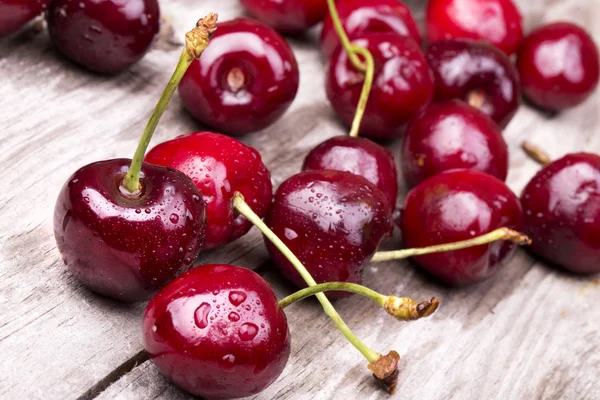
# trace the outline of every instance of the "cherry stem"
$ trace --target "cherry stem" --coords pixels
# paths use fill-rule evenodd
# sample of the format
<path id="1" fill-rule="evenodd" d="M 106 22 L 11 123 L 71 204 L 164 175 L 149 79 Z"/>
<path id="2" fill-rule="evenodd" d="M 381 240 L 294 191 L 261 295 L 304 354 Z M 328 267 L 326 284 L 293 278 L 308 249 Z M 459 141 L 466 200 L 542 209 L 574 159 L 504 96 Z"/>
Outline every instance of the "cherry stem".
<path id="1" fill-rule="evenodd" d="M 523 141 L 521 147 L 529 157 L 543 166 L 549 165 L 552 161 L 551 157 L 543 150 L 539 147 L 532 144 L 527 141 Z"/>
<path id="2" fill-rule="evenodd" d="M 371 89 L 374 76 L 374 60 L 372 55 L 369 50 L 352 44 L 352 50 L 358 54 L 362 55 L 366 61 L 366 68 L 364 81 L 356 111 L 354 117 L 349 135 L 351 137 L 358 137 L 360 126 L 364 115 Z"/>
<path id="3" fill-rule="evenodd" d="M 341 43 L 347 54 L 353 66 L 360 72 L 365 72 L 366 68 L 365 64 L 358 58 L 356 51 L 353 47 L 343 27 L 335 4 L 335 0 L 327 0 L 328 7 L 334 28 L 339 38 Z"/>
<path id="4" fill-rule="evenodd" d="M 326 282 L 300 290 L 286 297 L 279 302 L 279 306 L 283 309 L 297 302 L 322 292 L 329 291 L 344 291 L 358 294 L 367 298 L 380 305 L 387 312 L 399 321 L 411 321 L 430 316 L 439 307 L 439 299 L 434 297 L 427 301 L 419 303 L 409 298 L 383 295 L 367 287 L 358 284 L 346 282 Z"/>
<path id="5" fill-rule="evenodd" d="M 504 227 L 474 238 L 462 241 L 437 245 L 421 248 L 415 248 L 390 251 L 383 251 L 375 253 L 370 262 L 379 262 L 403 259 L 410 257 L 434 253 L 444 252 L 458 250 L 491 243 L 495 241 L 502 240 L 510 241 L 519 245 L 530 245 L 531 241 L 526 235 L 508 228 Z"/>
<path id="6" fill-rule="evenodd" d="M 216 23 L 219 16 L 215 13 L 210 13 L 206 16 L 198 21 L 196 27 L 186 34 L 185 46 L 174 72 L 156 105 L 140 139 L 129 169 L 122 183 L 122 187 L 127 190 L 130 194 L 135 195 L 141 191 L 140 176 L 142 166 L 145 154 L 153 134 L 155 131 L 159 121 L 186 71 L 194 59 L 198 59 L 207 46 L 212 35 L 216 29 Z"/>
<path id="7" fill-rule="evenodd" d="M 262 220 L 250 207 L 245 201 L 242 193 L 236 192 L 233 197 L 233 206 L 237 211 L 251 222 L 265 235 L 290 262 L 309 286 L 312 287 L 317 285 L 317 283 L 297 257 L 293 253 Z M 373 363 L 380 359 L 381 355 L 368 347 L 352 332 L 335 309 L 331 303 L 323 293 L 317 293 L 316 296 L 323 308 L 325 312 L 332 320 L 337 327 L 352 345 L 371 363 Z"/>

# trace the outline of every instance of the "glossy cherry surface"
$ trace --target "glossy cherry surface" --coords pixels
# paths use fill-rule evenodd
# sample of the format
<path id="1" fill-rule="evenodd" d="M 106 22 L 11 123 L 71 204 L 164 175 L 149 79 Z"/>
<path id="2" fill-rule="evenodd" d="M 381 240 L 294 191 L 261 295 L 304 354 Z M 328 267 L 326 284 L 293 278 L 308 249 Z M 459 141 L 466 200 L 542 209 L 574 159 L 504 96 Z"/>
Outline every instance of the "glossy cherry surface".
<path id="1" fill-rule="evenodd" d="M 485 173 L 471 170 L 452 170 L 437 175 L 423 182 L 408 193 L 402 216 L 402 229 L 405 248 L 422 247 L 470 239 L 502 227 L 507 227 L 518 231 L 522 229 L 523 217 L 519 200 L 503 182 Z M 413 261 L 446 284 L 455 285 L 464 285 L 478 282 L 490 277 L 500 269 L 516 247 L 515 243 L 504 241 L 497 241 L 490 244 L 459 250 L 416 257 Z"/>
<path id="2" fill-rule="evenodd" d="M 265 128 L 275 121 L 288 109 L 296 95 L 299 83 L 299 73 L 297 63 L 292 50 L 281 35 L 271 28 L 257 21 L 243 18 L 217 24 L 217 29 L 210 43 L 199 60 L 194 60 L 179 85 L 179 92 L 185 108 L 201 122 L 221 132 L 236 135 L 246 134 Z"/>
<path id="3" fill-rule="evenodd" d="M 459 100 L 452 100 L 432 105 L 412 120 L 406 131 L 400 158 L 402 169 L 405 179 L 410 186 L 414 186 L 428 178 L 447 170 L 463 168 L 476 170 L 487 173 L 503 181 L 506 179 L 509 159 L 507 146 L 503 138 L 501 129 L 487 115 Z"/>
<path id="4" fill-rule="evenodd" d="M 265 216 L 271 204 L 272 198 L 272 186 L 270 174 L 262 161 L 260 154 L 255 149 L 227 136 L 211 132 L 197 132 L 176 138 L 158 145 L 148 152 L 144 161 L 153 164 L 167 166 L 178 170 L 189 176 L 199 189 L 206 204 L 206 240 L 205 247 L 209 249 L 221 246 L 237 239 L 247 233 L 252 226 L 248 220 L 234 211 L 232 205 L 232 197 L 236 191 L 241 193 L 251 208 L 261 217 Z"/>
<path id="5" fill-rule="evenodd" d="M 441 101 L 455 99 L 461 99 L 484 112 L 502 127 L 506 126 L 516 113 L 520 104 L 521 91 L 517 71 L 507 56 L 496 48 L 488 44 L 466 40 L 449 40 L 435 43 L 428 48 L 427 59 L 435 77 L 435 101 Z"/>
<path id="6" fill-rule="evenodd" d="M 395 33 L 403 36 L 412 37 L 419 46 L 422 41 L 418 26 L 407 6 L 396 0 L 343 0 L 336 3 L 337 10 L 343 27 L 350 40 L 369 32 L 378 32 Z M 330 58 L 334 51 L 340 43 L 338 36 L 334 28 L 331 17 L 327 16 L 324 22 L 321 34 L 321 49 L 326 59 Z"/>
<path id="7" fill-rule="evenodd" d="M 159 288 L 190 267 L 202 248 L 204 237 L 204 205 L 199 192 L 191 180 L 179 171 L 147 164 L 143 164 L 141 178 L 142 190 L 139 196 L 128 196 L 120 187 L 131 161 L 127 159 L 114 159 L 90 164 L 79 169 L 66 183 L 59 194 L 54 213 L 54 231 L 58 248 L 68 269 L 83 285 L 96 292 L 118 300 L 127 301 L 139 301 L 148 299 Z"/>
<path id="8" fill-rule="evenodd" d="M 383 239 L 391 235 L 393 228 L 392 211 L 386 196 L 376 187 L 364 178 L 349 172 L 329 170 L 304 172 L 294 175 L 280 185 L 276 192 L 273 205 L 265 221 L 274 232 L 290 249 L 304 265 L 318 283 L 333 281 L 360 283 L 362 279 L 362 271 L 365 264 L 372 256 Z M 305 282 L 285 257 L 265 238 L 268 251 L 276 265 L 286 278 L 299 287 L 306 287 Z M 328 292 L 328 297 L 346 297 L 347 293 Z"/>
<path id="9" fill-rule="evenodd" d="M 240 2 L 252 16 L 282 33 L 294 35 L 302 33 L 323 20 L 328 13 L 327 0 L 321 0 L 240 0 Z"/>
<path id="10" fill-rule="evenodd" d="M 170 283 L 151 300 L 146 309 L 143 320 L 143 331 L 145 348 L 154 364 L 175 384 L 189 393 L 211 399 L 226 399 L 250 396 L 259 393 L 276 380 L 286 365 L 290 352 L 290 335 L 286 317 L 268 283 L 253 271 L 236 266 L 215 264 L 198 266 Z"/>
<path id="11" fill-rule="evenodd" d="M 524 93 L 528 99 L 540 107 L 556 111 L 565 109 L 579 105 L 588 98 L 597 87 L 600 76 L 600 61 L 598 49 L 591 36 L 582 28 L 571 23 L 561 22 L 547 25 L 539 28 L 526 37 L 518 54 L 517 64 L 521 78 Z"/>
<path id="12" fill-rule="evenodd" d="M 407 121 L 414 115 L 429 104 L 433 98 L 434 86 L 433 76 L 419 47 L 411 38 L 403 37 L 393 33 L 368 33 L 352 41 L 354 44 L 367 48 L 372 54 L 375 62 L 374 81 L 360 129 L 361 136 L 376 139 L 390 139 L 400 136 Z M 348 58 L 344 50 L 340 45 L 334 53 L 329 63 L 326 79 L 326 90 L 327 96 L 335 111 L 344 124 L 350 126 L 353 120 L 364 81 L 364 75 L 356 70 Z"/>
<path id="13" fill-rule="evenodd" d="M 586 274 L 600 272 L 600 156 L 588 153 L 577 153 L 568 155 L 551 163 L 536 174 L 523 191 L 521 199 L 525 217 L 525 233 L 529 235 L 533 242 L 530 249 L 548 261 L 560 265 L 573 272 Z"/>
<path id="14" fill-rule="evenodd" d="M 44 12 L 47 8 L 51 0 L 0 0 L 0 37 L 6 36 L 15 32 L 31 20 Z"/>
<path id="15" fill-rule="evenodd" d="M 47 15 L 48 29 L 51 40 L 58 51 L 70 60 L 91 70 L 102 73 L 117 73 L 126 69 L 141 59 L 148 50 L 159 30 L 160 13 L 157 0 L 52 0 Z"/>
<path id="16" fill-rule="evenodd" d="M 426 11 L 426 23 L 427 39 L 430 44 L 443 40 L 462 38 L 487 41 L 500 49 L 509 55 L 514 53 L 518 50 L 523 37 L 522 22 L 521 14 L 512 0 L 429 0 Z"/>
<path id="17" fill-rule="evenodd" d="M 398 190 L 396 166 L 393 155 L 390 150 L 366 138 L 345 136 L 338 136 L 327 140 L 316 147 L 306 156 L 302 169 L 304 171 L 329 169 L 350 172 L 362 176 L 380 189 L 387 196 L 390 206 L 395 207 Z"/>

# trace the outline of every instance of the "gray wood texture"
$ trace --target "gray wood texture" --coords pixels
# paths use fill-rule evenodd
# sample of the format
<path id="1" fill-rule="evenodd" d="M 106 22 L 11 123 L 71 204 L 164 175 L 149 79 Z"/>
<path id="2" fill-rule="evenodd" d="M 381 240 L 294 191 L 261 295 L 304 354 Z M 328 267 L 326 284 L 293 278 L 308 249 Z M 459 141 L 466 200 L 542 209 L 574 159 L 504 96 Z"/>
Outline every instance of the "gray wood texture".
<path id="1" fill-rule="evenodd" d="M 166 0 L 160 5 L 168 22 L 153 50 L 137 65 L 117 77 L 108 78 L 90 74 L 64 60 L 52 50 L 45 33 L 24 32 L 0 42 L 0 162 L 1 168 L 0 215 L 0 399 L 189 399 L 187 395 L 168 383 L 146 358 L 142 348 L 140 322 L 144 304 L 124 305 L 96 296 L 81 287 L 64 268 L 52 236 L 52 213 L 58 191 L 71 173 L 88 162 L 115 157 L 130 157 L 150 112 L 177 60 L 184 31 L 209 10 L 219 12 L 222 21 L 242 14 L 236 0 L 206 1 Z M 364 283 L 381 292 L 423 298 L 435 295 L 441 298 L 441 309 L 429 319 L 408 324 L 396 323 L 366 300 L 354 296 L 335 305 L 360 337 L 381 353 L 395 348 L 402 356 L 397 399 L 530 399 L 600 399 L 600 350 L 600 283 L 597 277 L 573 277 L 537 261 L 522 250 L 495 278 L 468 288 L 448 289 L 431 282 L 408 262 L 391 262 L 366 267 Z M 389 397 L 374 385 L 359 354 L 343 340 L 314 300 L 291 306 L 287 312 L 292 334 L 292 357 L 281 378 L 255 399 L 384 399 Z M 323 62 L 317 50 L 317 31 L 300 40 L 291 40 L 301 68 L 301 87 L 295 102 L 283 118 L 263 132 L 241 139 L 260 151 L 277 184 L 299 170 L 304 155 L 323 139 L 345 132 L 328 105 L 323 88 Z M 504 133 L 512 153 L 508 184 L 518 193 L 538 168 L 518 148 L 524 138 L 544 146 L 554 158 L 578 149 L 600 153 L 600 97 L 597 93 L 582 106 L 559 115 L 548 115 L 524 106 Z M 540 23 L 568 19 L 587 27 L 600 44 L 600 4 L 595 0 L 518 0 L 528 29 Z M 282 297 L 292 288 L 271 271 L 260 235 L 255 231 L 225 248 L 203 254 L 199 261 L 232 263 L 259 270 Z M 164 116 L 152 143 L 158 143 L 180 134 L 203 129 L 184 112 L 176 96 Z M 416 17 L 422 20 L 424 1 L 409 1 Z M 401 198 L 406 193 L 401 183 Z"/>

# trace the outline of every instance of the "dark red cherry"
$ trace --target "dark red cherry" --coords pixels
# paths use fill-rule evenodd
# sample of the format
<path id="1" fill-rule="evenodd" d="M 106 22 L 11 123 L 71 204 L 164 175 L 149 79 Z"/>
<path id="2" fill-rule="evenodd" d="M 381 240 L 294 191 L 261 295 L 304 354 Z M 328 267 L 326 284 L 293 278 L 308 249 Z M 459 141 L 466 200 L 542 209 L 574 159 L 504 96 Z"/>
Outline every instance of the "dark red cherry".
<path id="1" fill-rule="evenodd" d="M 400 36 L 394 33 L 367 33 L 353 40 L 354 44 L 368 49 L 372 54 L 375 62 L 374 81 L 360 129 L 361 136 L 376 139 L 390 139 L 400 136 L 407 121 L 430 103 L 433 97 L 434 86 L 433 77 L 424 56 L 416 42 L 410 38 Z M 340 45 L 334 53 L 329 63 L 326 79 L 326 88 L 327 96 L 335 111 L 344 124 L 350 126 L 353 120 L 364 81 L 364 75 L 356 70 L 348 58 L 344 50 Z"/>
<path id="2" fill-rule="evenodd" d="M 324 19 L 328 11 L 327 0 L 240 0 L 240 2 L 252 16 L 282 33 L 292 35 L 301 34 Z"/>
<path id="3" fill-rule="evenodd" d="M 230 265 L 201 265 L 191 270 L 169 284 L 154 297 L 147 306 L 143 320 L 144 345 L 149 357 L 162 373 L 180 388 L 194 395 L 210 399 L 227 399 L 245 397 L 259 393 L 275 381 L 284 369 L 290 354 L 290 334 L 285 314 L 278 304 L 275 294 L 265 280 L 251 270 Z"/>
<path id="4" fill-rule="evenodd" d="M 568 155 L 551 163 L 536 174 L 523 191 L 521 201 L 524 212 L 525 232 L 533 241 L 531 249 L 549 262 L 560 265 L 573 272 L 587 274 L 600 272 L 600 156 L 588 153 L 577 153 Z"/>
<path id="5" fill-rule="evenodd" d="M 118 73 L 130 67 L 143 57 L 148 50 L 159 30 L 160 11 L 157 0 L 52 0 L 47 14 L 48 30 L 52 41 L 57 50 L 70 60 L 91 70 L 102 73 Z"/>
<path id="6" fill-rule="evenodd" d="M 410 186 L 414 186 L 430 177 L 447 170 L 460 168 L 477 170 L 494 176 L 503 181 L 507 178 L 508 166 L 508 150 L 500 128 L 487 115 L 459 100 L 452 100 L 445 102 L 434 104 L 421 113 L 409 124 L 404 139 L 400 160 L 405 179 Z"/>
<path id="7" fill-rule="evenodd" d="M 426 11 L 426 20 L 427 40 L 431 44 L 439 41 L 460 38 L 488 41 L 509 55 L 513 54 L 518 50 L 523 37 L 522 22 L 521 14 L 512 0 L 429 0 Z"/>
<path id="8" fill-rule="evenodd" d="M 430 46 L 427 52 L 427 59 L 435 77 L 435 101 L 441 101 L 455 99 L 461 99 L 484 112 L 502 127 L 506 126 L 516 113 L 520 104 L 521 91 L 517 71 L 507 56 L 500 50 L 488 44 L 466 40 L 450 40 L 438 42 Z"/>
<path id="9" fill-rule="evenodd" d="M 462 169 L 444 172 L 426 180 L 410 191 L 406 199 L 402 217 L 402 228 L 404 245 L 408 248 L 428 246 L 465 240 L 488 233 L 503 226 L 519 231 L 522 227 L 523 217 L 519 200 L 505 184 L 496 178 L 482 172 Z M 508 241 L 497 241 L 490 244 L 465 249 L 415 257 L 413 261 L 446 284 L 455 285 L 463 285 L 475 283 L 490 277 L 498 271 L 515 249 L 516 245 Z"/>
<path id="10" fill-rule="evenodd" d="M 47 8 L 51 0 L 0 0 L 0 37 L 6 36 L 15 32 L 31 20 L 44 12 Z"/>
<path id="11" fill-rule="evenodd" d="M 345 136 L 338 136 L 327 140 L 313 149 L 305 158 L 302 171 L 319 170 L 329 169 L 350 172 L 362 176 L 381 190 L 387 196 L 390 206 L 395 207 L 398 192 L 397 175 L 394 157 L 390 150 L 366 138 Z"/>
<path id="12" fill-rule="evenodd" d="M 396 0 L 343 0 L 336 3 L 337 10 L 343 27 L 348 36 L 351 40 L 370 32 L 387 32 L 394 33 L 404 36 L 411 37 L 421 46 L 422 40 L 418 26 L 407 6 Z M 327 16 L 324 22 L 321 34 L 321 49 L 326 59 L 330 58 L 334 51 L 340 43 L 338 36 L 334 28 L 331 17 Z"/>
<path id="13" fill-rule="evenodd" d="M 578 26 L 567 22 L 560 22 L 547 25 L 539 28 L 526 37 L 518 54 L 517 64 L 525 96 L 535 104 L 543 108 L 556 111 L 562 110 L 579 105 L 589 97 L 598 85 L 600 74 L 600 61 L 598 49 L 592 38 L 585 30 Z"/>
<path id="14" fill-rule="evenodd" d="M 234 135 L 250 133 L 267 127 L 280 117 L 292 103 L 299 85 L 299 71 L 293 52 L 283 37 L 271 28 L 257 21 L 244 18 L 237 19 L 217 24 L 217 29 L 210 43 L 199 60 L 194 60 L 179 85 L 179 92 L 185 108 L 201 122 L 219 131 Z"/>
<path id="15" fill-rule="evenodd" d="M 329 170 L 304 172 L 294 175 L 280 185 L 275 195 L 274 202 L 265 222 L 299 259 L 318 283 L 333 281 L 360 283 L 362 279 L 362 271 L 365 264 L 372 256 L 383 239 L 389 237 L 393 231 L 392 209 L 386 197 L 378 188 L 362 177 L 348 172 Z M 305 282 L 285 257 L 267 238 L 265 242 L 271 257 L 282 274 L 298 287 L 306 287 Z M 328 292 L 329 297 L 346 297 L 347 293 Z"/>
<path id="16" fill-rule="evenodd" d="M 158 289 L 191 266 L 201 249 L 204 240 L 205 208 L 199 192 L 191 180 L 179 171 L 147 164 L 143 165 L 140 180 L 142 187 L 140 195 L 132 196 L 120 186 L 132 160 L 116 159 L 93 163 L 79 169 L 67 182 L 59 194 L 54 213 L 54 231 L 58 248 L 68 269 L 86 287 L 96 292 L 118 300 L 127 301 L 139 301 L 148 299 Z"/>
<path id="17" fill-rule="evenodd" d="M 209 249 L 221 246 L 237 239 L 247 233 L 252 226 L 248 220 L 234 212 L 232 205 L 232 197 L 236 191 L 241 193 L 251 208 L 261 217 L 265 216 L 271 204 L 272 198 L 272 184 L 269 172 L 263 163 L 260 154 L 255 149 L 227 136 L 210 132 L 196 132 L 160 144 L 149 151 L 145 158 L 148 163 L 170 167 L 178 170 L 189 176 L 199 189 L 206 203 L 206 240 L 205 247 Z"/>

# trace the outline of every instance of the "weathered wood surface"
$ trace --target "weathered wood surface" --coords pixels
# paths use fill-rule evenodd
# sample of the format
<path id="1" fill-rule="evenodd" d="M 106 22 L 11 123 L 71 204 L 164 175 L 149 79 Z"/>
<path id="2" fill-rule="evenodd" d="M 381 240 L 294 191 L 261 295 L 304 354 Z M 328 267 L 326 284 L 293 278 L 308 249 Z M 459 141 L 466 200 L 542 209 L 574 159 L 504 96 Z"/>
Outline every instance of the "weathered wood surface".
<path id="1" fill-rule="evenodd" d="M 0 99 L 2 187 L 0 194 L 0 310 L 0 399 L 73 399 L 77 398 L 124 399 L 185 399 L 190 398 L 163 379 L 142 352 L 140 321 L 144 304 L 126 306 L 92 295 L 71 278 L 61 262 L 52 235 L 52 210 L 59 188 L 76 168 L 94 160 L 131 155 L 150 111 L 171 72 L 180 48 L 165 36 L 139 64 L 116 78 L 103 78 L 85 72 L 61 59 L 51 48 L 45 34 L 23 33 L 0 43 Z M 597 280 L 569 276 L 539 262 L 524 252 L 519 252 L 512 262 L 492 280 L 464 289 L 447 289 L 430 281 L 408 263 L 388 263 L 367 267 L 364 281 L 378 291 L 422 298 L 438 294 L 443 306 L 431 319 L 410 324 L 395 323 L 366 300 L 354 297 L 336 304 L 358 335 L 380 352 L 395 348 L 403 357 L 397 398 L 432 399 L 542 398 L 600 399 L 600 387 L 596 382 L 600 372 L 600 286 Z M 292 357 L 281 378 L 256 399 L 388 398 L 374 386 L 361 357 L 344 341 L 314 301 L 292 306 L 287 313 L 293 337 Z M 291 41 L 301 67 L 301 89 L 291 109 L 280 121 L 262 133 L 242 139 L 259 149 L 277 184 L 298 170 L 307 151 L 326 138 L 343 132 L 329 107 L 323 91 L 323 65 L 312 34 L 304 40 Z M 505 133 L 511 152 L 510 186 L 518 193 L 538 168 L 517 149 L 522 138 L 543 145 L 554 157 L 576 150 L 600 152 L 600 97 L 598 93 L 581 107 L 553 117 L 524 106 Z M 567 18 L 588 27 L 600 43 L 600 4 L 587 0 L 519 0 L 528 29 L 541 22 Z M 199 262 L 220 261 L 259 269 L 282 296 L 292 289 L 270 270 L 260 236 L 254 230 L 245 238 L 223 249 L 204 254 Z M 198 16 L 210 11 L 219 11 L 223 20 L 241 14 L 236 0 L 207 1 L 175 0 L 162 2 L 162 11 L 174 22 L 176 43 Z M 202 129 L 185 113 L 176 97 L 162 119 L 154 144 L 182 133 Z M 423 0 L 409 2 L 418 18 L 422 18 Z"/>

